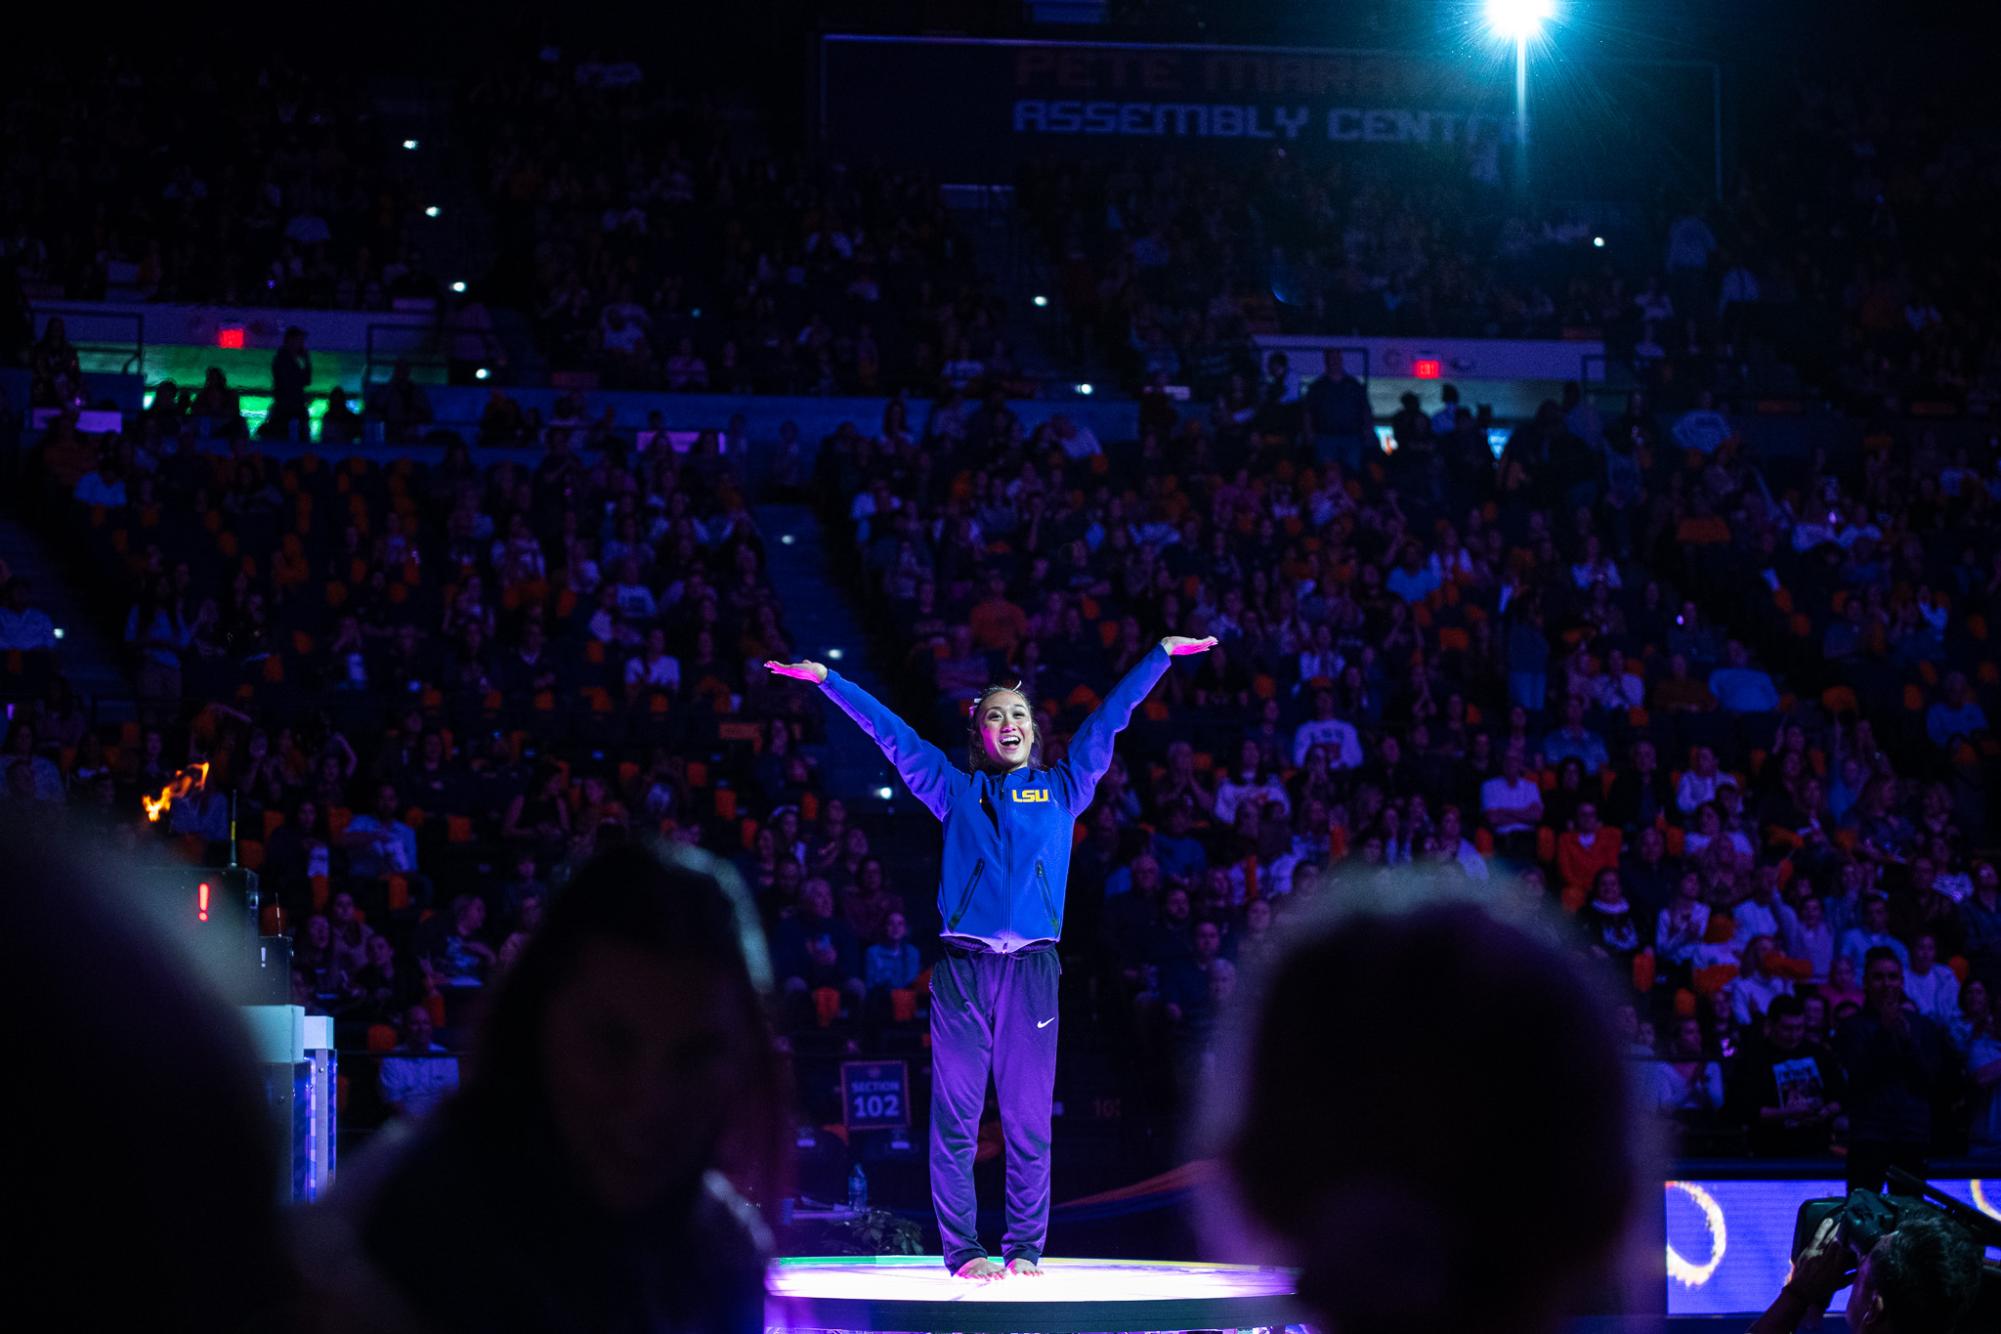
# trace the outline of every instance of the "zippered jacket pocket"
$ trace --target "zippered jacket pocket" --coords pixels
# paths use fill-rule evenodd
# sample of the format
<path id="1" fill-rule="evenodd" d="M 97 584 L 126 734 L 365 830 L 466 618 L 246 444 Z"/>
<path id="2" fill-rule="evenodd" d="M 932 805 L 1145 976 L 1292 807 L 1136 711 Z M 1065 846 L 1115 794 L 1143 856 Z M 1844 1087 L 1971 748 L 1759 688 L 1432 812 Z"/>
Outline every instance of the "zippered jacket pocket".
<path id="1" fill-rule="evenodd" d="M 955 931 L 971 903 L 975 891 L 984 871 L 984 859 L 977 861 L 956 908 L 950 918 L 947 925 Z"/>

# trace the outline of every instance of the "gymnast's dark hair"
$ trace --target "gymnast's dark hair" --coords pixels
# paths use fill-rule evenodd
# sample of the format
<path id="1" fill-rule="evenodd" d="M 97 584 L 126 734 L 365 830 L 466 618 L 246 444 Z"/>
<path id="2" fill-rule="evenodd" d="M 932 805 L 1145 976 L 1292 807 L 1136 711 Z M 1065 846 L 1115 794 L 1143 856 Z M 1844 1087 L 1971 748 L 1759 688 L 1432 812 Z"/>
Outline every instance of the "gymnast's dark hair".
<path id="1" fill-rule="evenodd" d="M 984 746 L 980 737 L 980 717 L 989 700 L 994 694 L 1005 691 L 1020 695 L 1028 707 L 1031 721 L 1032 737 L 1028 763 L 1032 767 L 1042 767 L 1042 726 L 1035 716 L 1035 705 L 1021 681 L 1010 683 L 998 683 L 987 685 L 973 700 L 969 708 L 967 729 L 968 767 L 976 771 L 989 767 Z"/>

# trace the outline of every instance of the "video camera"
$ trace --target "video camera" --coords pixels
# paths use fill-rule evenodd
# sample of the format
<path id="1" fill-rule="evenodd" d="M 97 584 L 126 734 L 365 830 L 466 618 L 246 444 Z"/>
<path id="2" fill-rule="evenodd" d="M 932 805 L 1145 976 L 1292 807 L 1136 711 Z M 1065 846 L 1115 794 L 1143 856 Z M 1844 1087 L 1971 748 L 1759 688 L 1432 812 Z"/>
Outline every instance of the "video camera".
<path id="1" fill-rule="evenodd" d="M 1840 1240 L 1859 1258 L 1870 1252 L 1881 1238 L 1895 1231 L 1908 1218 L 1922 1215 L 1951 1220 L 1985 1252 L 2001 1251 L 2001 1222 L 1929 1185 L 1926 1181 L 1895 1167 L 1888 1170 L 1888 1192 L 1852 1191 L 1848 1196 L 1803 1201 L 1799 1209 L 1790 1250 L 1795 1263 L 1828 1217 L 1838 1217 Z M 1963 1329 L 2001 1329 L 2001 1264 L 1983 1258 L 1980 1290 L 1973 1307 L 1961 1325 Z"/>

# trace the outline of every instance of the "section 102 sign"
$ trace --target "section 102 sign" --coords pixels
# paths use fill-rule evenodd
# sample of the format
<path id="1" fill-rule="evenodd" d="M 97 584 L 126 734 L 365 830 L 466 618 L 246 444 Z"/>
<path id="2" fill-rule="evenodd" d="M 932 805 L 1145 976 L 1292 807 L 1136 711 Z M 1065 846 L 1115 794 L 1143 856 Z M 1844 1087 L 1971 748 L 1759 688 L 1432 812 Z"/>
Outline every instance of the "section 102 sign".
<path id="1" fill-rule="evenodd" d="M 907 1129 L 910 1125 L 907 1063 L 901 1060 L 882 1062 L 843 1061 L 841 1068 L 843 1123 L 850 1132 Z"/>

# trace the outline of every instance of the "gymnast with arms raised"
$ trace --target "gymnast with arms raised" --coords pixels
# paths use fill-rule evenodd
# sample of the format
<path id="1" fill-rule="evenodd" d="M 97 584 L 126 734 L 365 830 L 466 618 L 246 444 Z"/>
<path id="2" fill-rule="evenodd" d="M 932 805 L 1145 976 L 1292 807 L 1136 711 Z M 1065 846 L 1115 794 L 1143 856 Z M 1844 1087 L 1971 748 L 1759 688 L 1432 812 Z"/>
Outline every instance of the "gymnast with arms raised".
<path id="1" fill-rule="evenodd" d="M 1058 957 L 1074 823 L 1085 811 L 1112 759 L 1115 738 L 1176 657 L 1204 652 L 1218 641 L 1169 636 L 1141 658 L 1076 731 L 1066 760 L 1045 768 L 1032 704 L 1017 686 L 989 686 L 971 703 L 966 767 L 961 768 L 862 688 L 818 662 L 765 663 L 771 672 L 814 683 L 878 745 L 913 796 L 944 824 L 938 904 L 944 952 L 931 973 L 933 1074 L 930 1175 L 946 1268 L 974 1281 L 1039 1273 L 1049 1219 L 1051 1120 L 1057 1046 Z M 988 1074 L 995 1084 L 1006 1151 L 1006 1227 L 1001 1264 L 990 1258 L 978 1238 L 973 1166 Z"/>

